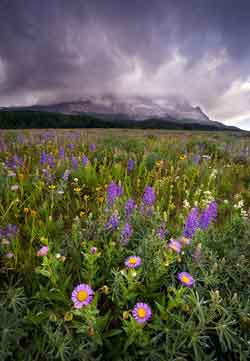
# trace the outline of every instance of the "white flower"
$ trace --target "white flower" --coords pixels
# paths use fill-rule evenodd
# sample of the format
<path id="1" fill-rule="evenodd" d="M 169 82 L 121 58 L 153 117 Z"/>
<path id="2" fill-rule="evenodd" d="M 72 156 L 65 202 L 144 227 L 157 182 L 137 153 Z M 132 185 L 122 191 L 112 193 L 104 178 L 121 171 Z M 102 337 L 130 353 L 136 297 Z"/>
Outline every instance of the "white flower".
<path id="1" fill-rule="evenodd" d="M 19 189 L 19 185 L 12 185 L 11 188 L 12 191 L 17 191 Z"/>

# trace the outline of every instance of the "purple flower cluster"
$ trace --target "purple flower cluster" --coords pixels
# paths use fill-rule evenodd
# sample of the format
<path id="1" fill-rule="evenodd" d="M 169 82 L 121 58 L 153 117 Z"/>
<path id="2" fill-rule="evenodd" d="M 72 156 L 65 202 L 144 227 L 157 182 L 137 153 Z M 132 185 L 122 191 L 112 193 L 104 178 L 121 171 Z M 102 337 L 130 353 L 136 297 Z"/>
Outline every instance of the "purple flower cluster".
<path id="1" fill-rule="evenodd" d="M 73 169 L 77 169 L 78 167 L 78 159 L 74 156 L 72 156 L 71 159 L 72 167 Z"/>
<path id="2" fill-rule="evenodd" d="M 143 198 L 143 203 L 147 206 L 152 206 L 154 203 L 156 199 L 156 196 L 153 188 L 149 186 L 147 186 L 144 191 Z"/>
<path id="3" fill-rule="evenodd" d="M 90 152 L 94 152 L 96 149 L 96 144 L 92 143 L 93 144 L 90 144 L 89 148 Z"/>
<path id="4" fill-rule="evenodd" d="M 17 225 L 8 224 L 5 228 L 0 228 L 0 239 L 3 238 L 15 238 L 18 232 L 18 228 Z"/>
<path id="5" fill-rule="evenodd" d="M 59 149 L 59 154 L 58 152 L 59 158 L 60 159 L 64 159 L 65 157 L 65 151 L 63 147 L 61 146 Z"/>
<path id="6" fill-rule="evenodd" d="M 161 240 L 165 239 L 165 237 L 169 235 L 170 232 L 167 230 L 165 224 L 162 224 L 160 228 L 156 231 L 158 232 L 156 232 L 160 239 L 163 239 Z"/>
<path id="7" fill-rule="evenodd" d="M 40 159 L 40 164 L 44 166 L 44 165 L 48 164 L 50 168 L 54 168 L 56 164 L 55 163 L 55 159 L 53 155 L 54 154 L 48 154 L 44 151 L 42 151 Z"/>
<path id="8" fill-rule="evenodd" d="M 201 214 L 199 221 L 199 227 L 204 231 L 209 227 L 210 223 L 216 220 L 217 214 L 217 203 L 214 201 L 210 203 L 207 208 L 204 209 Z"/>
<path id="9" fill-rule="evenodd" d="M 119 218 L 117 214 L 112 214 L 114 215 L 111 215 L 108 221 L 105 226 L 105 227 L 107 230 L 111 230 L 113 231 L 117 229 L 119 225 Z"/>
<path id="10" fill-rule="evenodd" d="M 82 161 L 83 167 L 86 167 L 89 161 L 88 157 L 85 155 L 82 157 Z"/>
<path id="11" fill-rule="evenodd" d="M 193 208 L 190 212 L 186 220 L 185 227 L 184 226 L 183 236 L 187 238 L 192 238 L 194 235 L 199 225 L 198 216 L 198 208 Z"/>
<path id="12" fill-rule="evenodd" d="M 108 185 L 107 192 L 107 202 L 109 207 L 111 207 L 114 203 L 116 199 L 117 198 L 121 196 L 123 192 L 122 187 L 115 183 L 116 182 L 112 182 Z"/>
<path id="13" fill-rule="evenodd" d="M 6 166 L 9 168 L 14 170 L 18 168 L 18 167 L 22 167 L 23 166 L 23 162 L 22 158 L 17 155 L 14 155 L 14 156 L 6 161 Z"/>
<path id="14" fill-rule="evenodd" d="M 40 159 L 40 163 L 41 165 L 45 165 L 47 162 L 47 155 L 45 151 L 42 151 Z"/>
<path id="15" fill-rule="evenodd" d="M 135 208 L 136 204 L 134 200 L 130 198 L 131 199 L 128 199 L 125 205 L 125 217 L 128 218 L 131 216 Z"/>
<path id="16" fill-rule="evenodd" d="M 130 172 L 134 169 L 135 165 L 135 161 L 133 159 L 129 159 L 128 161 L 127 168 L 128 172 Z"/>
<path id="17" fill-rule="evenodd" d="M 131 236 L 133 232 L 132 226 L 128 223 L 126 223 L 123 228 L 121 232 L 121 242 L 123 245 L 127 245 Z"/>

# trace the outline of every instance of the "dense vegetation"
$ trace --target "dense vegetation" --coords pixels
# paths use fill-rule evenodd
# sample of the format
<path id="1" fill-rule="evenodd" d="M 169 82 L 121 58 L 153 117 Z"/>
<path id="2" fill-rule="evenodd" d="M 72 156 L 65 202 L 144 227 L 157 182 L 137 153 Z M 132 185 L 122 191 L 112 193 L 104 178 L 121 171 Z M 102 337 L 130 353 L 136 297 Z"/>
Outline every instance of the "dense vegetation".
<path id="1" fill-rule="evenodd" d="M 121 128 L 144 129 L 161 129 L 184 130 L 203 130 L 207 131 L 218 130 L 238 130 L 234 127 L 223 128 L 223 126 L 215 123 L 212 126 L 207 124 L 199 124 L 195 123 L 190 119 L 183 119 L 181 122 L 174 119 L 158 120 L 160 119 L 149 119 L 144 121 L 136 122 L 131 120 L 123 119 L 122 115 L 120 116 L 105 116 L 102 118 L 90 115 L 74 115 L 26 110 L 0 110 L 0 129 L 49 128 Z"/>
<path id="2" fill-rule="evenodd" d="M 179 133 L 159 131 L 93 130 L 27 131 L 1 131 L 0 139 L 0 361 L 100 360 L 128 361 L 235 360 L 246 361 L 250 359 L 250 217 L 250 141 L 241 134 L 237 139 L 229 133 Z"/>

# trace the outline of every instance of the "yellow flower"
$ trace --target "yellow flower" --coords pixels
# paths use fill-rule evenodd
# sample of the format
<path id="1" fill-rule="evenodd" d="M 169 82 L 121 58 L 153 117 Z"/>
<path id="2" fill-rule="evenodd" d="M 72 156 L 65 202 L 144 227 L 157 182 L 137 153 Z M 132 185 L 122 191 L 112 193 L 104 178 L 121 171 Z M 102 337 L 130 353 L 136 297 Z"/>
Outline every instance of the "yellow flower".
<path id="1" fill-rule="evenodd" d="M 49 188 L 51 190 L 55 190 L 56 186 L 54 185 L 49 185 L 48 189 Z"/>
<path id="2" fill-rule="evenodd" d="M 104 202 L 104 198 L 105 197 L 102 196 L 98 197 L 98 201 L 99 203 L 103 203 Z"/>
<path id="3" fill-rule="evenodd" d="M 86 202 L 89 198 L 89 195 L 84 195 L 84 199 Z"/>
<path id="4" fill-rule="evenodd" d="M 96 191 L 98 192 L 103 188 L 100 186 L 98 187 L 96 187 Z"/>
<path id="5" fill-rule="evenodd" d="M 80 211 L 80 216 L 82 219 L 85 215 L 85 212 L 84 211 Z"/>
<path id="6" fill-rule="evenodd" d="M 179 159 L 181 160 L 185 160 L 187 158 L 186 155 L 180 155 Z"/>
<path id="7" fill-rule="evenodd" d="M 24 213 L 27 214 L 29 213 L 29 208 L 25 207 L 24 209 Z"/>
<path id="8" fill-rule="evenodd" d="M 74 187 L 74 192 L 79 193 L 80 193 L 81 189 L 80 187 L 76 187 L 75 189 Z"/>
<path id="9" fill-rule="evenodd" d="M 30 213 L 31 211 L 31 216 L 34 217 L 37 215 L 37 211 L 35 210 L 31 210 Z"/>

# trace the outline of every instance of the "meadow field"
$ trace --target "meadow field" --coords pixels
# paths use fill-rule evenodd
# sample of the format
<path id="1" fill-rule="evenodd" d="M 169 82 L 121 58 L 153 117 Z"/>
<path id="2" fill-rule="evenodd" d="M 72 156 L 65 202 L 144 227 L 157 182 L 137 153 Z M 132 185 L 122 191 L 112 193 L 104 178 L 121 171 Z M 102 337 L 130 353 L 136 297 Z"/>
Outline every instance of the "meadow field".
<path id="1" fill-rule="evenodd" d="M 184 132 L 152 130 L 101 129 L 75 130 L 36 130 L 0 131 L 0 361 L 17 361 L 183 361 L 250 360 L 250 135 L 238 132 Z"/>

